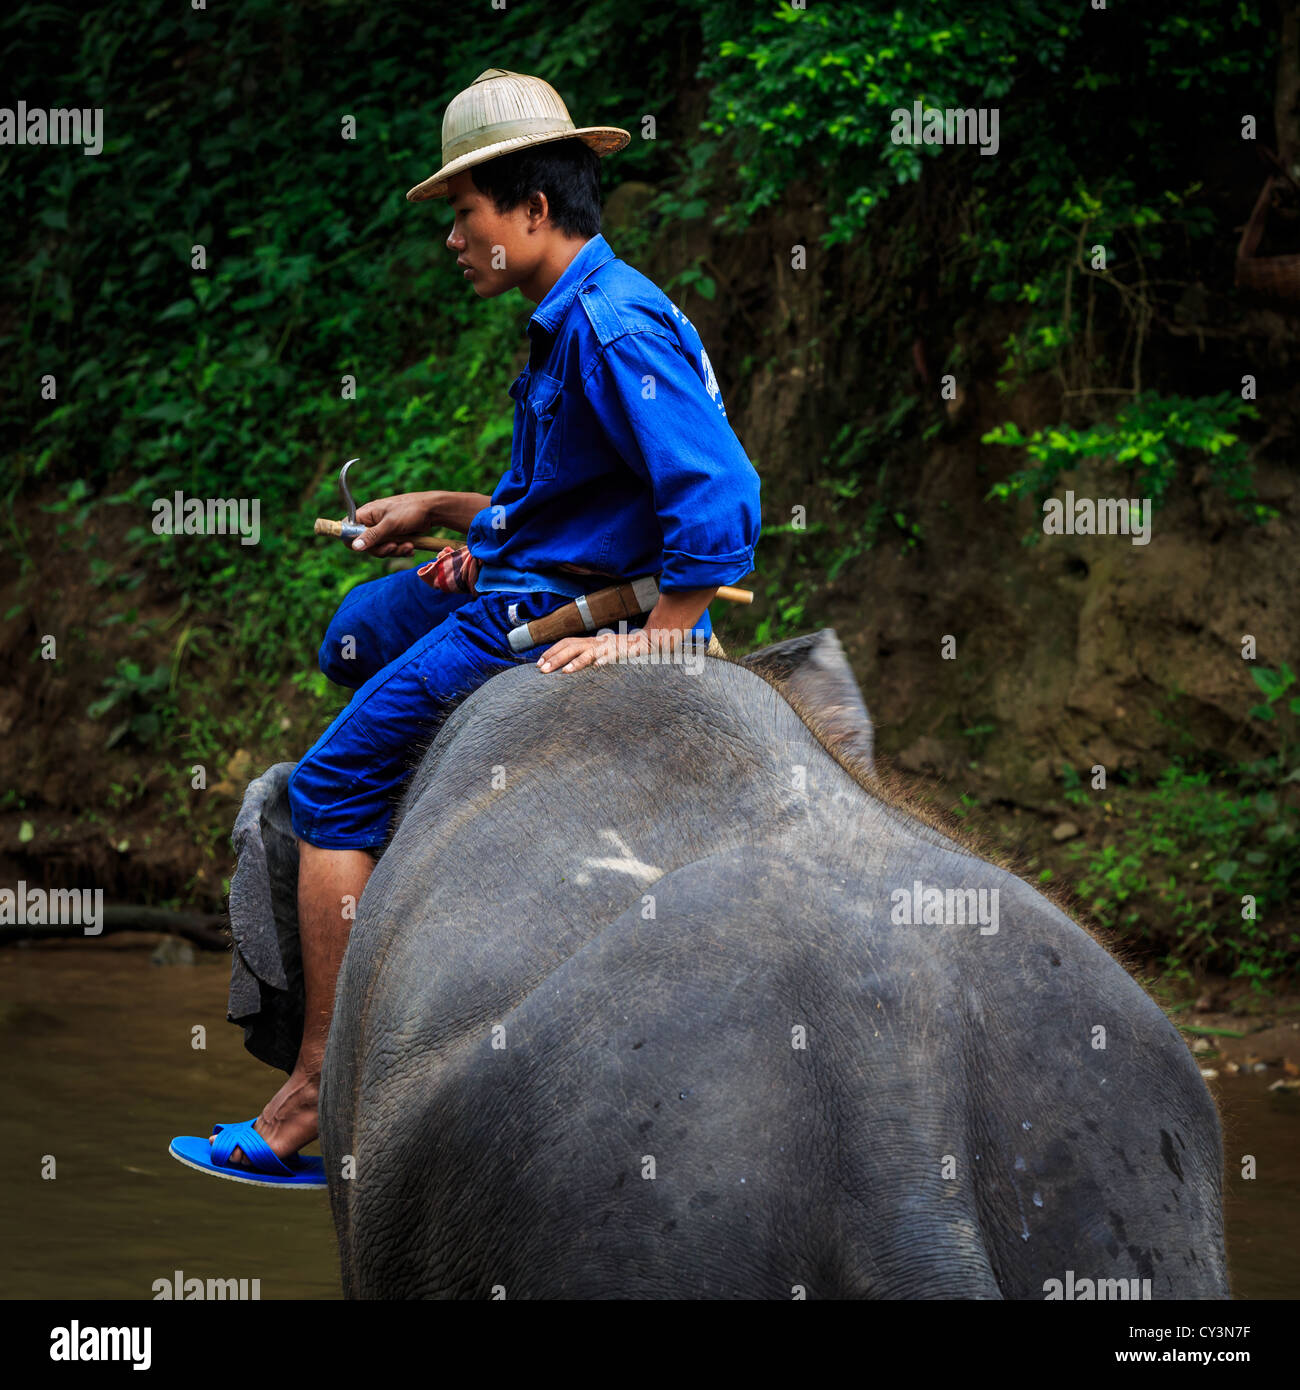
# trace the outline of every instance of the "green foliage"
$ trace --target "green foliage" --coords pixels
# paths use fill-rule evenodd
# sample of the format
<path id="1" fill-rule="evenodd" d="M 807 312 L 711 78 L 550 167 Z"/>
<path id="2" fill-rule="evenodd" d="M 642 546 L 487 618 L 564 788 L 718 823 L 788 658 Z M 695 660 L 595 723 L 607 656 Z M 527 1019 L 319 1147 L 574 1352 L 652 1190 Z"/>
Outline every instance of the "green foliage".
<path id="1" fill-rule="evenodd" d="M 833 497 L 836 510 L 860 497 L 868 485 L 867 469 L 877 459 L 884 459 L 875 468 L 874 486 L 864 512 L 840 528 L 829 547 L 826 569 L 827 582 L 833 582 L 847 567 L 884 541 L 896 542 L 905 554 L 918 550 L 922 540 L 921 527 L 896 499 L 902 479 L 897 470 L 890 470 L 890 457 L 906 454 L 907 428 L 920 398 L 908 392 L 879 411 L 843 423 L 821 461 L 822 471 L 817 485 Z"/>
<path id="2" fill-rule="evenodd" d="M 108 694 L 90 703 L 86 711 L 87 717 L 96 721 L 112 710 L 118 718 L 106 739 L 105 748 L 112 748 L 128 735 L 145 745 L 154 744 L 166 734 L 175 710 L 168 697 L 170 674 L 167 664 L 158 665 L 152 672 L 144 672 L 136 662 L 123 658 L 117 662 L 116 671 L 102 682 Z"/>
<path id="3" fill-rule="evenodd" d="M 926 159 L 938 157 L 941 147 L 893 142 L 891 113 L 921 100 L 925 106 L 965 108 L 999 103 L 1028 64 L 1055 70 L 1080 23 L 1079 8 L 1059 0 L 1031 0 L 1013 7 L 964 4 L 942 10 L 916 3 L 876 9 L 852 5 L 756 6 L 745 16 L 736 4 L 709 5 L 701 22 L 709 57 L 700 70 L 714 85 L 706 133 L 728 140 L 737 160 L 741 195 L 727 213 L 727 225 L 738 225 L 782 198 L 787 188 L 821 165 L 832 197 L 828 246 L 852 239 L 894 186 L 916 180 Z"/>
<path id="4" fill-rule="evenodd" d="M 794 581 L 793 592 L 786 592 L 776 585 L 769 585 L 765 597 L 765 614 L 759 621 L 754 631 L 753 645 L 757 647 L 784 640 L 799 634 L 805 626 L 805 612 L 812 585 L 807 578 L 799 578 Z"/>
<path id="5" fill-rule="evenodd" d="M 1099 849 L 1077 843 L 1070 848 L 1082 871 L 1075 887 L 1096 917 L 1110 929 L 1158 948 L 1168 969 L 1188 976 L 1196 967 L 1227 970 L 1261 988 L 1274 984 L 1300 964 L 1300 938 L 1293 917 L 1296 884 L 1300 876 L 1300 769 L 1291 766 L 1300 699 L 1283 700 L 1296 678 L 1285 665 L 1278 671 L 1255 667 L 1251 671 L 1267 702 L 1250 710 L 1251 718 L 1270 723 L 1284 716 L 1291 723 L 1278 751 L 1258 760 L 1217 767 L 1194 767 L 1177 757 L 1151 789 L 1115 789 L 1108 804 L 1116 816 L 1113 838 Z M 1077 804 L 1088 800 L 1076 773 L 1066 771 L 1066 798 Z"/>
<path id="6" fill-rule="evenodd" d="M 1215 231 L 1214 218 L 1200 199 L 1203 185 L 1197 179 L 1181 190 L 1139 191 L 1132 176 L 1107 169 L 1086 183 L 1080 174 L 1067 192 L 1059 179 L 1038 179 L 1032 192 L 1021 199 L 1016 220 L 1008 220 L 1006 198 L 995 191 L 976 188 L 967 207 L 970 228 L 960 233 L 964 253 L 957 262 L 969 271 L 972 286 L 985 289 L 990 300 L 1023 304 L 1028 308 L 1024 322 L 1007 337 L 999 387 L 1006 391 L 1071 356 L 1082 356 L 1085 373 L 1105 366 L 1118 371 L 1122 363 L 1105 361 L 1105 347 L 1093 338 L 1098 293 L 1109 294 L 1131 318 L 1151 315 L 1150 277 L 1154 269 L 1188 243 L 1209 239 Z"/>
<path id="7" fill-rule="evenodd" d="M 712 83 L 702 149 L 658 204 L 665 217 L 701 216 L 707 199 L 719 226 L 741 229 L 765 209 L 781 209 L 803 184 L 826 207 L 828 247 L 860 241 L 888 245 L 891 268 L 907 279 L 936 259 L 944 299 L 977 293 L 1024 310 L 1005 342 L 1004 386 L 1049 369 L 1076 395 L 1128 378 L 1137 397 L 1117 430 L 1061 428 L 1034 441 L 1051 449 L 1006 492 L 1043 486 L 1090 448 L 1113 451 L 1158 505 L 1182 456 L 1207 455 L 1213 478 L 1254 520 L 1273 514 L 1254 503 L 1244 446 L 1230 427 L 1254 412 L 1227 397 L 1190 400 L 1141 391 L 1143 350 L 1153 321 L 1168 314 L 1182 275 L 1223 233 L 1204 195 L 1200 150 L 1222 137 L 1215 103 L 1233 106 L 1270 81 L 1276 40 L 1255 5 L 1239 4 L 1225 14 L 1217 0 L 1109 11 L 1104 36 L 1085 8 L 1060 0 L 1006 7 L 962 3 L 942 9 L 913 2 L 889 7 L 710 5 L 701 20 L 706 55 L 699 71 Z M 916 546 L 880 471 L 864 457 L 889 442 L 869 424 L 820 481 L 841 501 L 866 503 L 854 536 L 829 551 L 837 571 L 872 547 L 881 534 L 900 534 L 907 549 Z M 894 112 L 926 108 L 998 107 L 1000 147 L 997 159 L 965 149 L 893 142 Z M 937 202 L 943 204 L 957 253 L 929 245 Z M 885 206 L 901 189 L 923 182 L 916 224 L 904 210 Z M 1123 102 L 1092 99 L 1111 86 L 1124 90 Z M 913 416 L 903 433 L 909 447 L 921 422 Z M 890 401 L 912 400 L 895 380 Z M 887 332 L 890 325 L 871 323 L 856 331 Z M 931 438 L 943 425 L 934 419 L 921 432 Z"/>
<path id="8" fill-rule="evenodd" d="M 706 56 L 699 71 L 713 84 L 706 132 L 733 153 L 740 193 L 724 214 L 727 225 L 740 225 L 783 198 L 789 186 L 817 172 L 830 200 L 828 245 L 855 239 L 895 188 L 917 181 L 927 163 L 941 158 L 973 160 L 973 176 L 1013 194 L 1022 222 L 1004 220 L 1008 199 L 1000 199 L 997 227 L 1021 227 L 1047 209 L 1054 217 L 1080 171 L 1076 159 L 1097 155 L 1098 173 L 1139 157 L 1143 165 L 1173 163 L 1175 143 L 1214 133 L 1216 102 L 1247 91 L 1271 69 L 1273 39 L 1261 34 L 1258 7 L 1239 3 L 1225 15 L 1220 0 L 1192 0 L 1171 12 L 1159 6 L 1112 9 L 1102 34 L 1088 9 L 1069 0 L 1025 0 L 1012 7 L 963 0 L 939 9 L 917 0 L 879 8 L 849 5 L 751 5 L 710 3 L 700 18 Z M 892 113 L 918 101 L 928 108 L 999 107 L 1001 154 L 995 160 L 934 145 L 894 143 Z M 1003 246 L 1002 279 L 1018 261 L 1040 259 L 1054 250 L 1020 234 L 1016 256 Z M 1070 91 L 1091 94 L 1106 86 L 1122 87 L 1127 99 L 1104 116 L 1095 101 L 1069 99 Z M 1173 105 L 1164 122 L 1154 122 L 1148 101 Z M 1093 125 L 1090 138 L 1081 138 L 1080 110 Z"/>
<path id="9" fill-rule="evenodd" d="M 1090 800 L 1089 792 L 1078 772 L 1070 764 L 1062 765 L 1061 771 L 1064 797 L 1067 802 L 1073 805 L 1087 805 Z"/>
<path id="10" fill-rule="evenodd" d="M 1280 739 L 1280 748 L 1273 761 L 1251 767 L 1261 767 L 1264 772 L 1286 773 L 1289 779 L 1295 779 L 1300 773 L 1289 771 L 1289 759 L 1300 728 L 1300 696 L 1293 696 L 1283 703 L 1286 693 L 1296 682 L 1296 675 L 1285 662 L 1278 671 L 1257 666 L 1251 668 L 1251 675 L 1264 697 L 1264 704 L 1252 706 L 1249 712 L 1251 717 L 1275 725 Z"/>
<path id="11" fill-rule="evenodd" d="M 220 746 L 224 721 L 256 717 L 277 680 L 312 666 L 322 620 L 348 587 L 381 571 L 310 534 L 313 516 L 342 513 L 333 478 L 344 457 L 361 457 L 353 476 L 360 499 L 424 487 L 489 491 L 507 465 L 513 405 L 506 390 L 522 363 L 526 307 L 518 298 L 481 304 L 460 278 L 442 241 L 448 224 L 445 204 L 407 204 L 403 191 L 437 167 L 442 107 L 482 67 L 480 23 L 471 15 L 432 34 L 423 14 L 382 2 L 363 14 L 334 5 L 285 6 L 249 0 L 215 29 L 206 14 L 152 0 L 136 0 L 68 27 L 51 6 L 23 5 L 4 22 L 10 60 L 106 112 L 106 146 L 98 160 L 73 149 L 0 147 L 0 208 L 17 235 L 0 271 L 0 352 L 7 378 L 24 386 L 0 395 L 0 428 L 11 442 L 5 494 L 60 481 L 63 543 L 84 550 L 93 582 L 140 584 L 228 616 L 219 635 L 198 633 L 170 693 L 185 716 L 160 723 L 194 747 Z M 538 21 L 519 6 L 493 16 L 494 36 L 515 67 L 549 76 L 578 99 L 585 119 L 633 124 L 622 83 L 605 60 L 605 42 L 620 42 L 638 61 L 638 82 L 663 94 L 674 59 L 662 43 L 673 14 L 641 16 L 607 2 Z M 154 535 L 150 504 L 179 490 L 190 496 L 259 498 L 262 543 Z M 149 741 L 154 731 L 129 672 L 107 697 L 132 717 L 111 738 Z M 108 506 L 120 509 L 127 542 L 106 561 L 88 524 Z M 664 147 L 637 140 L 619 164 L 624 176 L 652 173 Z M 7 506 L 12 549 L 27 563 L 24 529 Z M 57 379 L 57 401 L 39 399 L 44 373 Z M 342 115 L 356 117 L 357 140 L 342 139 Z M 356 399 L 344 399 L 344 376 L 356 378 Z"/>
<path id="12" fill-rule="evenodd" d="M 1126 494 L 1151 499 L 1154 508 L 1163 505 L 1174 480 L 1202 463 L 1208 466 L 1210 479 L 1252 520 L 1263 522 L 1277 513 L 1256 502 L 1247 444 L 1232 429 L 1242 419 L 1258 419 L 1256 408 L 1227 391 L 1213 397 L 1192 399 L 1147 393 L 1121 408 L 1113 421 L 1103 421 L 1081 429 L 1065 424 L 1025 436 L 1014 422 L 1008 422 L 984 434 L 982 443 L 1023 449 L 1034 464 L 991 487 L 987 497 L 1008 500 L 1029 494 L 1041 502 L 1051 494 L 1061 477 L 1085 461 L 1100 460 L 1109 474 L 1121 480 Z"/>

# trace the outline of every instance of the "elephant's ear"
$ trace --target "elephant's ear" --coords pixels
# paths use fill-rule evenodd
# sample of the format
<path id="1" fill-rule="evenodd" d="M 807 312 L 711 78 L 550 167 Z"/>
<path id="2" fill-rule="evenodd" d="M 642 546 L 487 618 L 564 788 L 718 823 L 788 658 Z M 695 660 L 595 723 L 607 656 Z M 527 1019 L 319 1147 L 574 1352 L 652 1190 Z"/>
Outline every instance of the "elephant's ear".
<path id="1" fill-rule="evenodd" d="M 811 718 L 827 743 L 863 766 L 869 775 L 874 775 L 872 722 L 835 630 L 824 629 L 812 634 L 791 639 L 761 649 L 741 658 L 741 662 L 769 678 L 783 693 L 793 696 L 798 712 Z"/>

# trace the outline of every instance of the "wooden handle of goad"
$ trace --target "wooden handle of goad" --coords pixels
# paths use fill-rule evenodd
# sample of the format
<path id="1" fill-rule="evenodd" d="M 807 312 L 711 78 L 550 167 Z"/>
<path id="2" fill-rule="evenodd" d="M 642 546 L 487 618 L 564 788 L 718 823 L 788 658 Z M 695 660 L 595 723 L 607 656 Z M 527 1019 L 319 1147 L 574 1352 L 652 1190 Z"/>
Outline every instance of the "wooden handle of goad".
<path id="1" fill-rule="evenodd" d="M 463 544 L 462 540 L 451 537 L 424 536 L 420 537 L 405 536 L 397 539 L 403 543 L 410 543 L 416 550 L 437 552 L 448 546 L 457 546 Z M 340 538 L 343 533 L 343 523 L 325 518 L 317 518 L 314 523 L 314 534 Z"/>

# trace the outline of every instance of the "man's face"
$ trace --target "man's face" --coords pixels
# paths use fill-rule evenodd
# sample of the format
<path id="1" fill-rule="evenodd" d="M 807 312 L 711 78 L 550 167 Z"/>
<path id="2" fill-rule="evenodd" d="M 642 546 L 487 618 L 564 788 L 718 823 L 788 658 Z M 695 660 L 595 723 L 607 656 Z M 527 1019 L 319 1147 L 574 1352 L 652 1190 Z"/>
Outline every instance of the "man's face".
<path id="1" fill-rule="evenodd" d="M 475 188 L 470 172 L 463 172 L 450 181 L 448 200 L 454 216 L 453 226 L 446 242 L 479 298 L 493 298 L 519 285 L 531 276 L 541 255 L 541 237 L 529 234 L 536 217 L 531 217 L 527 202 L 505 213 L 498 213 L 490 196 Z"/>

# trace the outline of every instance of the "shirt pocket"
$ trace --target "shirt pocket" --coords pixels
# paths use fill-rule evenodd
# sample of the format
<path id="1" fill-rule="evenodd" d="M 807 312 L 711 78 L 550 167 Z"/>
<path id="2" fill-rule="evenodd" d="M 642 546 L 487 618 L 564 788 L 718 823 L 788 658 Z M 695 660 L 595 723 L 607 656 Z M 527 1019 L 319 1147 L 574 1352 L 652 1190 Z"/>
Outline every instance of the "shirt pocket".
<path id="1" fill-rule="evenodd" d="M 555 477 L 558 469 L 563 440 L 562 381 L 545 373 L 539 372 L 534 374 L 526 405 L 532 437 L 533 470 L 531 475 L 534 481 L 544 481 Z"/>

